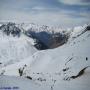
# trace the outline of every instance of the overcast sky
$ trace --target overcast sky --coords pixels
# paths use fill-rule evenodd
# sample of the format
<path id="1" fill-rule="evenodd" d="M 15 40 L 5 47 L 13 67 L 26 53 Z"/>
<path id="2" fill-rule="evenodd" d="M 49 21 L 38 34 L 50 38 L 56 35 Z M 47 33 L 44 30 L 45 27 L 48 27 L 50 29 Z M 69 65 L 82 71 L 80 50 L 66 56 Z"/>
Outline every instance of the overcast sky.
<path id="1" fill-rule="evenodd" d="M 0 21 L 8 21 L 25 22 L 29 22 L 33 23 L 32 22 L 37 24 L 41 24 L 52 25 L 64 27 L 70 27 L 80 25 L 82 25 L 86 23 L 90 23 L 90 0 L 0 0 Z"/>

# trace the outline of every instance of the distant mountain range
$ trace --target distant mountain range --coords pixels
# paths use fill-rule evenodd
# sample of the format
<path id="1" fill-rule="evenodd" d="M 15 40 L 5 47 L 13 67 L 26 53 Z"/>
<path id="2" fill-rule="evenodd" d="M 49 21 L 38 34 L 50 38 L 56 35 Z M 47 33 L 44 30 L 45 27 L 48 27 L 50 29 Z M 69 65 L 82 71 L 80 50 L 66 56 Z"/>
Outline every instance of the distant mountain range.
<path id="1" fill-rule="evenodd" d="M 89 27 L 90 28 L 88 25 L 85 25 L 81 27 L 80 25 L 80 27 L 76 27 L 72 29 L 64 30 L 60 28 L 50 27 L 45 25 L 39 26 L 41 25 L 35 25 L 34 23 L 26 24 L 25 23 L 17 24 L 10 22 L 6 23 L 1 23 L 0 30 L 2 30 L 5 34 L 9 36 L 10 35 L 15 36 L 13 37 L 18 36 L 19 38 L 21 33 L 22 33 L 29 37 L 33 39 L 35 43 L 34 45 L 37 49 L 41 50 L 55 48 L 64 44 L 68 41 L 69 38 L 71 33 L 72 33 L 74 29 L 78 28 L 89 29 L 86 27 Z"/>

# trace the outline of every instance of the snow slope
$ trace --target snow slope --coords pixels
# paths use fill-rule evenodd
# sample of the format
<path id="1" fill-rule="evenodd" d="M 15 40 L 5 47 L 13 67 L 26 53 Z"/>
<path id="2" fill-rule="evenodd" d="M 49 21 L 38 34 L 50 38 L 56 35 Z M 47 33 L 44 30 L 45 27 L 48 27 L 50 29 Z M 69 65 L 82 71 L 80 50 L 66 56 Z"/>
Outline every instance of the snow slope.
<path id="1" fill-rule="evenodd" d="M 30 38 L 29 38 L 26 36 L 21 32 L 20 37 L 16 36 L 15 37 L 11 35 L 6 35 L 2 30 L 1 28 L 0 33 L 0 63 L 2 63 L 1 67 L 2 66 L 6 66 L 12 64 L 16 62 L 19 62 L 26 58 L 30 56 L 37 51 L 34 47 L 33 44 L 34 44 L 34 40 Z"/>
<path id="2" fill-rule="evenodd" d="M 38 51 L 32 55 L 24 58 L 23 60 L 19 62 L 15 62 L 14 64 L 9 65 L 5 67 L 1 67 L 0 73 L 5 75 L 1 75 L 0 78 L 0 87 L 12 86 L 16 86 L 19 87 L 19 90 L 61 90 L 90 90 L 90 54 L 89 56 L 90 50 L 90 31 L 83 31 L 86 29 L 77 28 L 80 30 L 79 32 L 74 29 L 70 35 L 72 35 L 71 36 L 66 44 L 55 49 L 46 50 L 40 51 Z M 19 69 L 23 69 L 23 73 L 22 77 L 18 77 L 20 76 Z M 79 72 L 83 70 L 86 67 L 85 72 L 84 72 L 79 76 L 77 76 Z M 33 79 L 25 78 L 28 76 L 32 78 Z M 72 78 L 73 76 L 77 78 Z M 8 76 L 3 76 L 6 75 Z M 73 38 L 74 37 L 76 38 Z M 19 83 L 16 83 L 17 82 Z"/>

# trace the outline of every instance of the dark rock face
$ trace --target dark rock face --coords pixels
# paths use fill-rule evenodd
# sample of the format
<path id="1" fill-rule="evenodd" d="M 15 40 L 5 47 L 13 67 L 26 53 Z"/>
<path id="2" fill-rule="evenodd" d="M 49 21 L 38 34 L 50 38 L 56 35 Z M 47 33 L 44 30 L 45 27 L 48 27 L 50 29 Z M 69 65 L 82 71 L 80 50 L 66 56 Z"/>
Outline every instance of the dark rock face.
<path id="1" fill-rule="evenodd" d="M 44 50 L 49 49 L 44 43 L 38 40 L 37 39 L 35 43 L 37 44 L 33 45 L 39 50 Z"/>
<path id="2" fill-rule="evenodd" d="M 10 35 L 11 34 L 13 36 L 18 36 L 19 38 L 21 30 L 17 27 L 16 28 L 15 23 L 7 23 L 9 24 L 4 24 L 0 27 L 0 31 L 1 29 L 6 35 Z"/>
<path id="3" fill-rule="evenodd" d="M 60 33 L 51 33 L 43 31 L 39 32 L 35 32 L 35 31 L 30 30 L 25 32 L 25 33 L 27 33 L 25 34 L 32 38 L 36 39 L 36 40 L 35 44 L 36 42 L 35 46 L 37 49 L 42 50 L 55 48 L 64 44 L 68 41 L 69 35 L 64 34 Z"/>
<path id="4" fill-rule="evenodd" d="M 90 31 L 90 26 L 89 24 L 86 28 L 87 31 Z"/>
<path id="5" fill-rule="evenodd" d="M 34 45 L 38 50 L 45 50 L 45 49 L 49 49 L 49 47 L 47 45 L 45 41 L 48 41 L 48 39 L 49 37 L 48 37 L 49 35 L 46 35 L 46 34 L 40 32 L 40 33 L 37 33 L 33 31 L 27 31 L 25 33 L 28 36 L 32 38 L 35 40 L 35 45 Z M 47 36 L 47 37 L 46 36 Z"/>
<path id="6" fill-rule="evenodd" d="M 69 35 L 67 34 L 55 33 L 54 35 L 53 33 L 50 41 L 52 43 L 50 44 L 50 48 L 55 48 L 64 44 L 68 41 Z"/>

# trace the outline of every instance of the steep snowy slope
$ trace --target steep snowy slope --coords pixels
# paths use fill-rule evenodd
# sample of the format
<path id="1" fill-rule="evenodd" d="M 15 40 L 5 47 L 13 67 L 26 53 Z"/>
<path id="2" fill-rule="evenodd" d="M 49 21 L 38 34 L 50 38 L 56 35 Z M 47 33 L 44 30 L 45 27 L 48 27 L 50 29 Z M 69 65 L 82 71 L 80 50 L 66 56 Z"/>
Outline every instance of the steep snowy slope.
<path id="1" fill-rule="evenodd" d="M 3 25 L 5 26 L 1 26 L 0 29 L 0 60 L 1 66 L 6 66 L 14 63 L 17 62 L 21 61 L 26 58 L 30 56 L 37 51 L 34 47 L 33 45 L 34 41 L 33 39 L 29 38 L 26 36 L 21 32 L 16 33 L 19 29 L 17 27 L 10 25 L 11 26 Z"/>
<path id="2" fill-rule="evenodd" d="M 3 87 L 8 86 L 16 85 L 18 86 L 20 90 L 57 90 L 90 90 L 90 54 L 89 56 L 90 50 L 90 31 L 88 30 L 84 30 L 87 28 L 81 29 L 81 30 L 78 28 L 80 31 L 73 30 L 70 35 L 71 35 L 67 43 L 62 46 L 59 47 L 55 49 L 39 51 L 35 53 L 31 56 L 23 59 L 21 62 L 17 63 L 17 62 L 6 67 L 2 67 L 0 71 L 1 74 L 8 75 L 10 80 L 12 80 L 13 81 L 9 81 L 7 77 L 8 76 L 1 76 L 0 80 L 4 80 L 2 85 Z M 15 84 L 14 82 L 19 81 L 15 79 L 17 77 L 11 77 L 9 76 L 13 76 L 11 75 L 16 76 L 22 76 L 20 79 L 20 83 Z M 27 88 L 22 89 L 22 86 L 25 84 L 23 83 L 27 83 L 27 85 L 25 85 L 29 88 Z M 22 78 L 27 78 L 27 80 L 25 79 Z M 4 82 L 7 80 L 7 83 Z M 1 84 L 3 82 L 1 81 L 0 81 Z M 32 88 L 29 87 L 31 86 Z"/>

